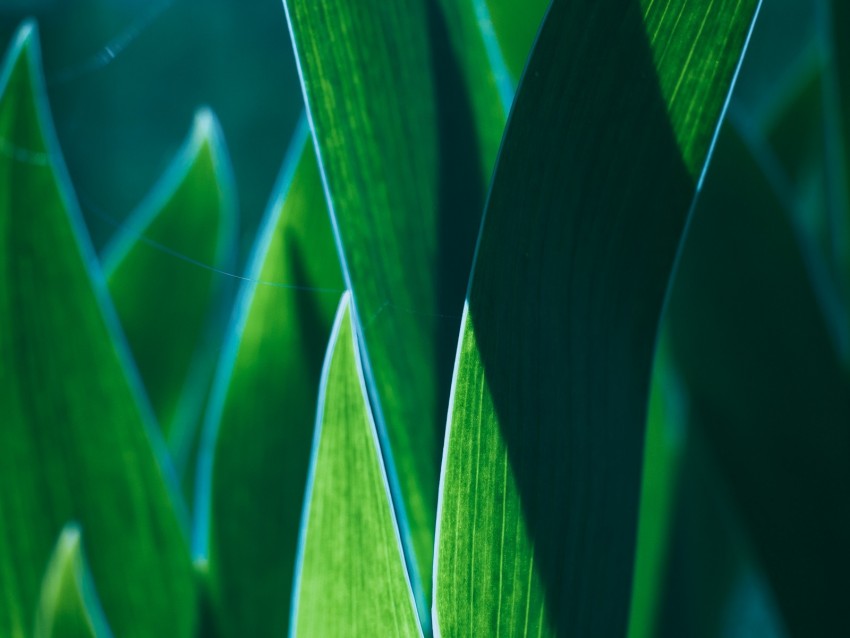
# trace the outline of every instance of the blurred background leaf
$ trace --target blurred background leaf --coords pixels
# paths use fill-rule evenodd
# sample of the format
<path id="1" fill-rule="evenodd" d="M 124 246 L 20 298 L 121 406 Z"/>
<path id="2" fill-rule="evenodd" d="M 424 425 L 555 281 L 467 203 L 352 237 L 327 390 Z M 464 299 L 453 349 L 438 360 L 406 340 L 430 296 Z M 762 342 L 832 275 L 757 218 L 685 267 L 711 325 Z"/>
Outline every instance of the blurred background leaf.
<path id="1" fill-rule="evenodd" d="M 101 247 L 126 215 L 135 208 L 174 156 L 199 105 L 207 104 L 218 115 L 232 155 L 242 217 L 239 246 L 242 259 L 247 255 L 303 103 L 280 0 L 258 0 L 240 3 L 229 0 L 15 0 L 0 3 L 0 45 L 7 45 L 16 26 L 26 17 L 36 17 L 43 35 L 45 74 L 59 138 L 96 248 Z"/>
<path id="2" fill-rule="evenodd" d="M 67 524 L 60 534 L 43 579 L 33 638 L 109 638 L 111 635 L 90 579 L 89 569 L 82 551 L 79 526 Z"/>
<path id="3" fill-rule="evenodd" d="M 122 636 L 168 635 L 187 638 L 194 633 L 196 596 L 188 550 L 185 514 L 169 459 L 119 329 L 100 268 L 82 222 L 55 139 L 43 85 L 35 25 L 26 22 L 17 33 L 0 73 L 0 139 L 5 143 L 0 158 L 0 297 L 0 402 L 4 412 L 0 446 L 0 633 L 17 638 L 30 633 L 42 576 L 61 528 L 70 520 L 78 521 L 86 535 L 93 576 L 111 626 Z"/>
<path id="4" fill-rule="evenodd" d="M 227 151 L 214 115 L 206 109 L 197 113 L 191 133 L 161 179 L 104 248 L 102 262 L 110 292 L 135 361 L 179 473 L 184 482 L 191 467 L 191 454 L 221 339 L 228 293 L 234 280 L 220 274 L 234 269 L 236 220 L 233 179 Z"/>
<path id="5" fill-rule="evenodd" d="M 214 614 L 222 637 L 287 635 L 301 514 L 315 420 L 320 373 L 335 310 L 344 287 L 315 153 L 304 121 L 295 136 L 271 200 L 234 311 L 218 368 L 205 423 L 199 468 L 194 553 L 208 560 Z"/>

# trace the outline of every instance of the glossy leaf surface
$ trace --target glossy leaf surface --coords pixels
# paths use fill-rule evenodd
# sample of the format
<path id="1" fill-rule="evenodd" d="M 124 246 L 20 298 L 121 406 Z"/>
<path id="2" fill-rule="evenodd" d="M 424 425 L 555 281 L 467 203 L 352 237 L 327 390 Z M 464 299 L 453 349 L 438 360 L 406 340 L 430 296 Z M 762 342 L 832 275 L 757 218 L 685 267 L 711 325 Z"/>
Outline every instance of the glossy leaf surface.
<path id="1" fill-rule="evenodd" d="M 42 576 L 60 531 L 68 520 L 78 521 L 94 551 L 89 557 L 94 580 L 113 629 L 123 637 L 165 635 L 181 638 L 193 635 L 195 594 L 188 549 L 163 460 L 164 447 L 155 430 L 121 338 L 98 265 L 69 187 L 52 129 L 42 79 L 35 26 L 27 22 L 16 35 L 0 77 L 0 138 L 5 142 L 0 158 L 0 395 L 3 414 L 0 430 L 0 634 L 15 638 L 30 634 Z"/>
<path id="2" fill-rule="evenodd" d="M 214 362 L 208 353 L 217 349 L 211 344 L 216 332 L 215 310 L 220 314 L 223 277 L 212 269 L 231 270 L 235 236 L 235 199 L 229 160 L 214 114 L 205 109 L 198 112 L 190 135 L 166 172 L 149 196 L 129 218 L 104 250 L 102 261 L 112 299 L 157 417 L 180 467 L 186 464 Z"/>
<path id="3" fill-rule="evenodd" d="M 435 621 L 442 635 L 573 635 L 622 636 L 626 631 L 633 561 L 642 444 L 656 328 L 676 251 L 757 7 L 758 2 L 599 2 L 559 0 L 551 6 L 517 95 L 492 186 L 459 346 L 441 486 L 435 566 Z"/>
<path id="4" fill-rule="evenodd" d="M 300 519 L 306 483 L 321 368 L 334 312 L 344 288 L 314 152 L 304 124 L 296 135 L 255 246 L 251 264 L 238 299 L 214 385 L 205 427 L 198 500 L 199 506 L 195 553 L 207 554 L 215 612 L 223 636 L 286 635 Z"/>
<path id="5" fill-rule="evenodd" d="M 410 583 L 405 569 L 401 545 L 374 423 L 369 406 L 350 306 L 350 297 L 347 293 L 341 301 L 333 329 L 322 374 L 315 438 L 306 498 L 294 603 L 294 636 L 381 636 L 421 636 Z"/>

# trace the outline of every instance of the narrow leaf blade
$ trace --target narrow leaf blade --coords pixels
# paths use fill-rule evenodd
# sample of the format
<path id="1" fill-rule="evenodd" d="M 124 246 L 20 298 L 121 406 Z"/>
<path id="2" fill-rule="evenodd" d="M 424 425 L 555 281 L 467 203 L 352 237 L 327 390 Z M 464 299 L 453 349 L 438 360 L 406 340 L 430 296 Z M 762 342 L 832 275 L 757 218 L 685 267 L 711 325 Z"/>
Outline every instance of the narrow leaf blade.
<path id="1" fill-rule="evenodd" d="M 288 626 L 301 512 L 309 462 L 322 361 L 338 301 L 344 289 L 317 163 L 305 125 L 298 130 L 257 240 L 247 278 L 239 296 L 212 393 L 205 429 L 199 486 L 196 553 L 207 555 L 216 618 L 223 636 L 286 635 Z"/>
<path id="2" fill-rule="evenodd" d="M 192 131 L 164 175 L 143 203 L 131 215 L 104 250 L 102 260 L 111 296 L 153 408 L 179 467 L 186 465 L 214 363 L 208 353 L 218 349 L 211 344 L 217 335 L 224 298 L 223 279 L 214 269 L 231 269 L 235 244 L 235 197 L 230 164 L 219 126 L 211 111 L 202 108 L 196 115 Z"/>
<path id="3" fill-rule="evenodd" d="M 422 636 L 405 566 L 385 472 L 379 451 L 377 435 L 368 402 L 350 306 L 350 297 L 347 293 L 340 302 L 323 369 L 313 454 L 305 506 L 295 597 L 293 628 L 296 636 Z"/>
<path id="4" fill-rule="evenodd" d="M 90 577 L 81 547 L 80 530 L 76 525 L 68 524 L 61 532 L 43 580 L 34 633 L 35 638 L 107 638 L 112 635 L 88 581 Z"/>

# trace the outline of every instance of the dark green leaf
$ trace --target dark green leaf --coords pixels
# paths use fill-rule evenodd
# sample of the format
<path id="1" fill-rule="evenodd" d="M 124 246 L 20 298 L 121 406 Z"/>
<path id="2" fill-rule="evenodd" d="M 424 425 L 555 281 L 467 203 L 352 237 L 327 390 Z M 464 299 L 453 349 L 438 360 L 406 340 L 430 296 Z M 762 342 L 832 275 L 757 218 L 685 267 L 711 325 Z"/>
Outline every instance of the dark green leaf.
<path id="1" fill-rule="evenodd" d="M 111 295 L 154 410 L 179 468 L 186 465 L 214 363 L 210 354 L 218 349 L 210 345 L 218 334 L 217 314 L 221 314 L 223 278 L 212 269 L 231 269 L 235 244 L 235 202 L 230 165 L 219 127 L 212 113 L 205 109 L 198 112 L 191 133 L 164 176 L 104 250 L 102 261 Z"/>
<path id="2" fill-rule="evenodd" d="M 677 248 L 758 4 L 756 0 L 640 2 L 634 1 L 556 0 L 550 9 L 517 94 L 489 198 L 459 348 L 443 471 L 437 537 L 435 611 L 442 636 L 541 634 L 622 636 L 626 631 L 635 542 L 641 454 L 656 327 Z"/>
<path id="3" fill-rule="evenodd" d="M 107 638 L 111 635 L 93 590 L 87 565 L 81 549 L 80 530 L 76 525 L 68 524 L 61 532 L 43 580 L 34 631 L 35 638 Z"/>
<path id="4" fill-rule="evenodd" d="M 699 408 L 690 411 L 689 424 L 682 451 L 680 470 L 676 483 L 672 521 L 669 537 L 668 559 L 658 576 L 661 583 L 659 616 L 650 635 L 662 638 L 716 638 L 720 636 L 731 638 L 781 638 L 787 635 L 769 584 L 756 559 L 723 480 L 700 433 Z"/>
<path id="5" fill-rule="evenodd" d="M 700 405 L 702 431 L 773 588 L 791 635 L 850 635 L 850 619 L 843 611 L 850 557 L 845 540 L 850 532 L 850 509 L 846 495 L 850 492 L 850 390 L 817 302 L 794 232 L 769 186 L 737 137 L 724 133 L 718 146 L 718 159 L 729 157 L 710 173 L 687 240 L 669 303 L 670 336 L 676 361 L 694 401 Z"/>
<path id="6" fill-rule="evenodd" d="M 169 492 L 169 467 L 151 415 L 140 408 L 141 390 L 137 379 L 128 373 L 129 355 L 123 343 L 101 274 L 68 184 L 50 121 L 41 73 L 35 25 L 25 24 L 15 37 L 0 77 L 0 256 L 0 403 L 3 413 L 0 434 L 0 634 L 16 638 L 30 633 L 41 579 L 58 534 L 68 520 L 78 520 L 86 535 L 92 571 L 106 614 L 118 636 L 191 636 L 195 625 L 195 594 L 188 548 L 175 508 L 176 491 Z"/>
<path id="7" fill-rule="evenodd" d="M 635 550 L 635 566 L 628 634 L 629 638 L 649 638 L 656 635 L 656 621 L 663 585 L 663 576 L 667 562 L 671 523 L 680 469 L 685 422 L 683 397 L 680 382 L 671 361 L 666 337 L 662 331 L 654 360 L 647 417 L 643 470 L 641 485 L 637 543 Z"/>
<path id="8" fill-rule="evenodd" d="M 240 293 L 213 388 L 205 426 L 199 482 L 196 552 L 208 555 L 214 611 L 223 636 L 286 635 L 299 525 L 308 468 L 321 366 L 334 314 L 343 285 L 317 164 L 305 124 L 296 135 L 255 247 L 246 281 Z"/>
<path id="9" fill-rule="evenodd" d="M 306 498 L 296 587 L 293 636 L 397 637 L 421 635 L 411 588 L 404 564 L 400 539 L 390 498 L 389 488 L 378 445 L 377 434 L 368 401 L 350 305 L 350 296 L 346 294 L 339 305 L 323 369 L 316 424 L 316 432 Z"/>

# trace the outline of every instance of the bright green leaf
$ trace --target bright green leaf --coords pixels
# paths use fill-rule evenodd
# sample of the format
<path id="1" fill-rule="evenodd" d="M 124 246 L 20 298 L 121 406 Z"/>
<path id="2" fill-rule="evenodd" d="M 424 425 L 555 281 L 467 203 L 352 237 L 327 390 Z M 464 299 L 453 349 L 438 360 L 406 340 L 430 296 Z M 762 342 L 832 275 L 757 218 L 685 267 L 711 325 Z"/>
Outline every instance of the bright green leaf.
<path id="1" fill-rule="evenodd" d="M 397 637 L 422 635 L 408 578 L 374 423 L 369 405 L 350 305 L 350 296 L 346 293 L 339 305 L 322 373 L 314 444 L 307 490 L 294 603 L 293 629 L 296 636 Z"/>
<path id="2" fill-rule="evenodd" d="M 196 552 L 208 555 L 211 588 L 216 620 L 223 636 L 286 636 L 301 512 L 307 476 L 321 366 L 334 314 L 344 287 L 317 164 L 305 125 L 296 135 L 262 227 L 232 321 L 215 382 L 206 421 L 199 483 Z"/>
<path id="3" fill-rule="evenodd" d="M 428 622 L 427 606 L 440 457 L 453 356 L 467 278 L 489 179 L 504 122 L 504 106 L 509 92 L 493 75 L 490 65 L 499 52 L 490 34 L 480 30 L 471 0 L 433 2 L 422 0 L 348 2 L 341 0 L 285 0 L 286 7 L 319 161 L 323 174 L 346 281 L 351 291 L 359 335 L 364 347 L 364 365 L 390 477 L 421 617 Z"/>
<path id="4" fill-rule="evenodd" d="M 111 635 L 89 580 L 88 567 L 82 553 L 79 528 L 69 523 L 61 532 L 43 580 L 34 631 L 35 638 L 106 638 Z"/>
<path id="5" fill-rule="evenodd" d="M 29 634 L 42 576 L 58 534 L 68 520 L 78 520 L 94 553 L 89 555 L 93 576 L 106 613 L 117 635 L 129 637 L 167 636 L 190 637 L 195 623 L 195 593 L 188 547 L 175 508 L 176 490 L 169 491 L 167 461 L 151 415 L 140 408 L 141 389 L 134 375 L 100 271 L 68 183 L 51 124 L 43 84 L 35 25 L 27 22 L 16 35 L 0 77 L 0 251 L 0 400 L 3 415 L 0 430 L 0 635 L 16 638 Z"/>
<path id="6" fill-rule="evenodd" d="M 842 612 L 850 561 L 845 539 L 850 535 L 850 509 L 846 496 L 850 491 L 850 389 L 820 310 L 793 228 L 760 171 L 738 137 L 724 132 L 718 144 L 716 170 L 710 171 L 686 242 L 668 306 L 672 352 L 691 396 L 701 409 L 701 429 L 771 585 L 791 635 L 850 635 L 850 618 Z"/>
<path id="7" fill-rule="evenodd" d="M 441 635 L 572 635 L 621 636 L 626 632 L 633 562 L 647 397 L 657 324 L 677 248 L 758 4 L 757 0 L 637 1 L 556 0 L 550 9 L 518 91 L 491 190 L 458 350 L 441 488 L 435 567 L 435 612 Z"/>
<path id="8" fill-rule="evenodd" d="M 186 466 L 214 363 L 212 343 L 217 334 L 222 305 L 222 276 L 212 269 L 228 270 L 232 265 L 235 235 L 235 200 L 229 161 L 218 124 L 210 110 L 203 109 L 196 115 L 192 132 L 158 184 L 105 248 L 102 260 L 111 295 L 156 415 L 167 438 L 178 468 Z"/>

